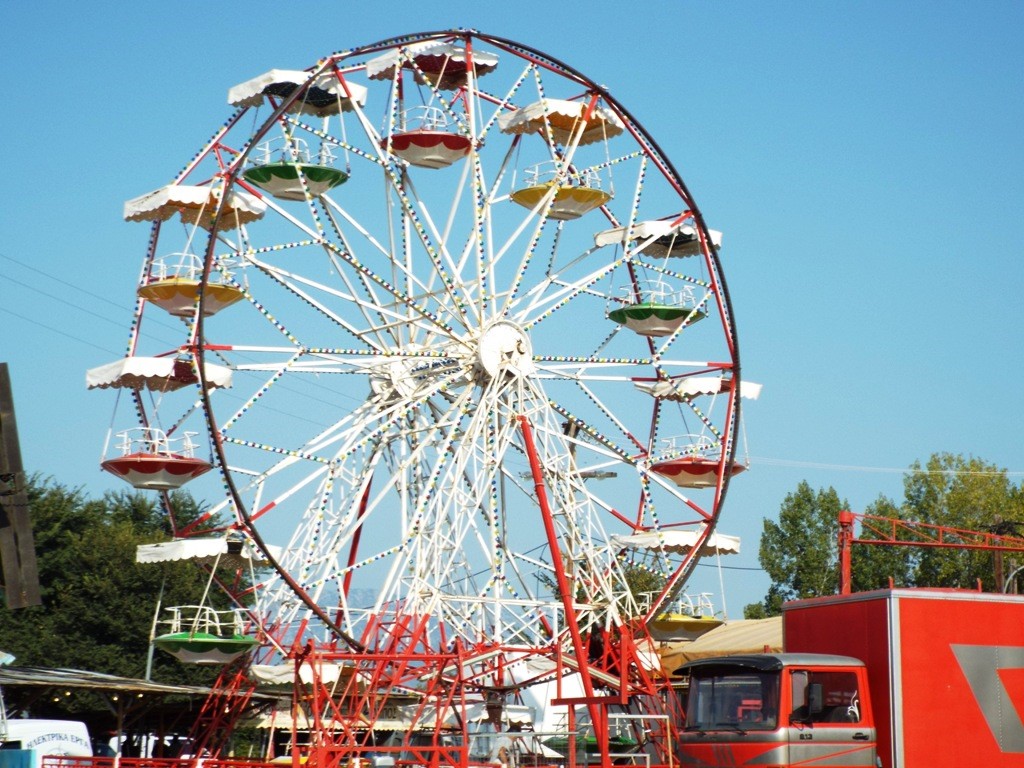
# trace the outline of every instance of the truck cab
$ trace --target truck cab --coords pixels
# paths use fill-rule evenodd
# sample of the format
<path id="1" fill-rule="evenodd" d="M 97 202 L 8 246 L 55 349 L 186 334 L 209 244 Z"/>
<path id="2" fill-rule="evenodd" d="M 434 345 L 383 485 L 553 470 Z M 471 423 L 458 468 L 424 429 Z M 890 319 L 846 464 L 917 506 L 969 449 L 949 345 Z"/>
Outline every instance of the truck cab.
<path id="1" fill-rule="evenodd" d="M 748 765 L 812 768 L 816 766 L 876 766 L 876 735 L 870 704 L 865 664 L 846 656 L 782 653 L 710 658 L 693 661 L 683 666 L 680 673 L 688 679 L 685 728 L 679 746 L 683 764 L 702 766 L 731 766 Z"/>

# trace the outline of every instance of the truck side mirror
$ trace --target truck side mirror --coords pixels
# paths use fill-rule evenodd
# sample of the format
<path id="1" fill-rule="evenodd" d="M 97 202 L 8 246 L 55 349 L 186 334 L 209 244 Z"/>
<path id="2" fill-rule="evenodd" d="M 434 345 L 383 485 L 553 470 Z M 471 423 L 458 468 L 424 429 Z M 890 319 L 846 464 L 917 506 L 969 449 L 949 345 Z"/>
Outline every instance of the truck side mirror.
<path id="1" fill-rule="evenodd" d="M 820 714 L 823 710 L 823 687 L 821 683 L 811 683 L 808 687 L 807 696 L 808 710 L 811 715 L 815 715 Z"/>

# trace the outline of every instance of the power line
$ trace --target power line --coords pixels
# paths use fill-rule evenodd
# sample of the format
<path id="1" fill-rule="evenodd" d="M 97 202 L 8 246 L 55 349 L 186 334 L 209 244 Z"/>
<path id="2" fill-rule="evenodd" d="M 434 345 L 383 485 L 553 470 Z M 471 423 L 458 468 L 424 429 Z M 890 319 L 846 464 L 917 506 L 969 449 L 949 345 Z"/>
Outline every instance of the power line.
<path id="1" fill-rule="evenodd" d="M 23 321 L 30 324 L 44 329 L 62 336 L 78 343 L 87 345 L 109 354 L 115 354 L 108 349 L 100 346 L 92 342 L 67 333 L 66 331 L 53 327 L 34 319 L 29 318 L 0 306 L 0 311 L 18 318 Z"/>
<path id="2" fill-rule="evenodd" d="M 104 296 L 85 289 L 79 284 L 72 283 L 4 253 L 0 252 L 0 257 L 23 268 L 30 270 L 54 282 L 59 283 L 73 289 L 76 295 L 81 294 L 94 298 L 117 309 L 122 312 L 131 312 L 131 308 L 110 299 Z M 60 303 L 63 306 L 70 306 L 119 327 L 124 328 L 122 322 L 101 315 L 89 309 L 60 296 L 48 293 L 30 284 L 19 281 L 9 275 L 0 275 L 10 281 Z M 175 332 L 180 332 L 180 326 L 157 319 L 146 319 L 148 321 Z M 156 339 L 162 343 L 171 344 L 163 339 Z"/>
<path id="3" fill-rule="evenodd" d="M 61 297 L 46 292 L 30 284 L 18 280 L 7 275 L 0 275 L 8 281 L 63 304 L 71 306 L 79 310 L 118 327 L 122 327 L 122 324 L 108 317 L 102 315 L 91 310 L 68 301 Z"/>
<path id="4" fill-rule="evenodd" d="M 703 560 L 697 563 L 697 568 L 712 568 L 716 570 L 720 569 L 723 570 L 744 571 L 765 572 L 764 568 L 753 566 L 736 566 L 720 565 Z"/>
<path id="5" fill-rule="evenodd" d="M 7 254 L 0 252 L 0 257 L 6 260 L 44 276 L 46 278 L 62 284 L 73 289 L 77 293 L 85 293 L 121 310 L 126 309 L 123 305 L 113 301 L 101 295 L 84 290 L 80 285 L 68 282 L 56 276 L 46 272 L 32 265 L 9 256 Z M 58 299 L 63 302 L 63 299 Z"/>
<path id="6" fill-rule="evenodd" d="M 124 306 L 101 295 L 83 289 L 80 285 L 70 282 L 1 252 L 0 257 L 36 273 L 47 279 L 71 288 L 78 294 L 84 294 L 124 311 Z M 5 274 L 0 274 L 2 278 L 65 306 L 70 306 L 122 329 L 124 324 L 72 302 L 62 297 L 42 290 L 33 285 L 23 282 Z M 5 312 L 34 326 L 55 333 L 78 343 L 85 344 L 114 356 L 119 354 L 92 342 L 85 340 L 42 322 L 5 308 L 0 307 Z M 292 419 L 301 420 L 311 424 L 322 423 L 302 415 L 264 406 L 267 412 L 274 412 Z M 314 402 L 329 404 L 329 400 L 316 397 L 312 394 L 303 393 L 282 384 L 281 389 L 297 394 Z M 147 323 L 153 322 L 160 326 L 178 332 L 180 326 L 147 317 Z M 176 348 L 177 344 L 152 336 L 155 340 Z M 312 386 L 330 393 L 330 389 L 314 382 Z M 226 393 L 225 398 L 243 402 L 241 398 Z M 355 400 L 351 395 L 344 394 L 343 396 Z"/>
<path id="7" fill-rule="evenodd" d="M 827 463 L 749 456 L 751 462 L 763 466 L 786 467 L 830 471 L 876 473 L 954 476 L 963 475 L 999 477 L 1024 477 L 1024 471 L 982 470 L 937 470 Z M 4 253 L 0 252 L 0 257 L 53 281 L 73 289 L 78 294 L 85 294 L 125 312 L 125 306 L 106 297 L 86 290 L 78 284 L 72 283 Z M 72 307 L 118 327 L 123 327 L 121 323 L 60 297 L 6 275 L 0 275 L 11 282 L 67 306 Z M 0 307 L 3 311 L 29 323 L 111 354 L 110 350 L 33 319 L 24 316 L 5 308 Z M 177 332 L 179 327 L 160 320 L 147 318 L 148 321 Z M 161 341 L 166 344 L 175 346 L 172 342 Z M 312 400 L 317 401 L 313 396 L 304 395 Z"/>
<path id="8" fill-rule="evenodd" d="M 956 469 L 938 470 L 920 469 L 911 468 L 877 467 L 858 465 L 834 464 L 750 456 L 751 462 L 759 465 L 828 470 L 829 471 L 848 471 L 878 473 L 943 475 L 951 476 L 964 475 L 989 476 L 1024 476 L 1024 471 L 986 470 L 960 470 Z"/>

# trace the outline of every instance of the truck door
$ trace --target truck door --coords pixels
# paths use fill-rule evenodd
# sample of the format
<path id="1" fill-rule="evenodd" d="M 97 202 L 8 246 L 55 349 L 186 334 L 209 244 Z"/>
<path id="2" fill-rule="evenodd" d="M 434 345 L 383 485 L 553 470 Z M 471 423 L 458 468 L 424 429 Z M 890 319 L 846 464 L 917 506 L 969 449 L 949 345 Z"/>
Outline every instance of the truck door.
<path id="1" fill-rule="evenodd" d="M 864 705 L 865 678 L 855 670 L 831 668 L 789 669 L 789 690 L 788 736 L 791 764 L 809 768 L 816 766 L 834 766 L 875 768 L 876 736 L 870 714 Z"/>

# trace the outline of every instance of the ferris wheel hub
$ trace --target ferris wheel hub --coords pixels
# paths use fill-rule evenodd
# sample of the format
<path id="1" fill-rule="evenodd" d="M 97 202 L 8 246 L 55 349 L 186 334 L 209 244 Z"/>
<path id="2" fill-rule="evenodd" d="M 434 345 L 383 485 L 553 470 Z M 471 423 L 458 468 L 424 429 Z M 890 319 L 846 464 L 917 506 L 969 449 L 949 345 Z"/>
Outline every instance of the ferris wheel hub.
<path id="1" fill-rule="evenodd" d="M 503 320 L 492 324 L 484 330 L 479 339 L 476 352 L 475 368 L 479 381 L 483 384 L 500 376 L 518 378 L 527 377 L 535 371 L 536 367 L 533 361 L 532 346 L 526 333 L 515 323 Z"/>

